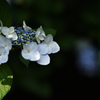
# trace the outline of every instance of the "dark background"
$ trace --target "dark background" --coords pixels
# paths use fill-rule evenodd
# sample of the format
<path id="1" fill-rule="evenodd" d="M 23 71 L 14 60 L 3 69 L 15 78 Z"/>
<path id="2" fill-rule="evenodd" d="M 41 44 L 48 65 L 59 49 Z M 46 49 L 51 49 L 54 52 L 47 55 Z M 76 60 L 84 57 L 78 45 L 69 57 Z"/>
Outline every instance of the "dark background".
<path id="1" fill-rule="evenodd" d="M 99 91 L 100 87 L 99 76 L 99 65 L 98 68 L 94 75 L 90 77 L 90 76 L 86 74 L 86 72 L 83 73 L 78 69 L 80 66 L 76 64 L 77 54 L 75 51 L 75 42 L 82 39 L 86 39 L 90 41 L 96 51 L 96 56 L 98 57 L 98 52 L 100 49 L 100 1 L 98 0 L 93 1 L 85 0 L 84 1 L 80 0 L 13 0 L 11 4 L 10 3 L 11 8 L 11 12 L 13 16 L 12 18 L 13 22 L 12 25 L 15 26 L 22 26 L 23 19 L 24 20 L 25 20 L 27 25 L 35 29 L 39 27 L 41 25 L 46 28 L 52 28 L 56 30 L 57 32 L 55 36 L 54 35 L 54 40 L 60 45 L 61 49 L 59 53 L 49 56 L 51 57 L 51 61 L 50 65 L 43 67 L 45 66 L 40 66 L 36 64 L 31 63 L 30 65 L 27 73 L 30 73 L 30 69 L 35 71 L 32 71 L 39 74 L 31 74 L 34 75 L 36 80 L 40 81 L 45 84 L 47 83 L 50 84 L 50 88 L 52 91 L 47 95 L 43 94 L 36 89 L 39 92 L 33 91 L 35 92 L 31 91 L 29 87 L 26 89 L 27 86 L 32 85 L 31 83 L 33 75 L 30 79 L 30 74 L 28 78 L 29 80 L 28 85 L 22 85 L 26 82 L 25 81 L 24 79 L 18 79 L 21 75 L 19 72 L 19 76 L 15 74 L 12 88 L 10 92 L 5 96 L 3 100 L 18 100 L 22 99 L 22 98 L 26 100 L 51 99 L 62 99 L 66 98 L 66 99 L 75 97 L 75 98 L 80 96 L 83 97 L 90 94 L 90 96 L 92 96 Z M 24 81 L 22 83 L 17 81 L 22 81 L 20 80 Z M 43 88 L 43 90 L 40 88 L 41 91 L 45 91 Z M 99 60 L 97 59 L 95 60 L 99 62 Z M 17 71 L 12 72 L 15 73 L 19 71 Z M 31 66 L 34 65 L 33 67 Z M 42 78 L 39 77 L 41 76 Z M 40 85 L 41 87 L 41 82 Z"/>

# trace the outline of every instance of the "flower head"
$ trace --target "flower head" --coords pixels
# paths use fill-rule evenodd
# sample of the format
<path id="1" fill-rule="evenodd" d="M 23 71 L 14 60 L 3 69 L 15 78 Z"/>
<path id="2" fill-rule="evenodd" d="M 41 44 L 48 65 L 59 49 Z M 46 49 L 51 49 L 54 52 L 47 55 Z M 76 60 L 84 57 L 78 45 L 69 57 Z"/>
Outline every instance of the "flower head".
<path id="1" fill-rule="evenodd" d="M 60 49 L 59 44 L 58 46 L 57 42 L 53 41 L 53 38 L 51 34 L 48 34 L 43 42 L 44 43 L 48 45 L 48 54 L 55 53 L 57 53 Z"/>
<path id="2" fill-rule="evenodd" d="M 48 54 L 55 53 L 59 51 L 60 49 L 59 45 L 54 41 L 53 42 L 53 38 L 51 34 L 47 35 L 47 36 L 42 43 L 38 45 L 40 54 L 40 58 L 37 62 L 38 64 L 43 65 L 48 65 L 50 62 L 50 58 Z"/>
<path id="3" fill-rule="evenodd" d="M 0 30 L 0 64 L 3 63 L 7 62 L 8 60 L 9 51 L 12 49 L 12 45 L 17 45 L 13 47 L 19 46 L 19 47 L 23 46 L 23 48 L 21 52 L 22 57 L 25 59 L 32 61 L 37 61 L 38 64 L 43 65 L 48 65 L 50 63 L 50 59 L 49 54 L 53 53 L 57 53 L 60 49 L 59 45 L 54 41 L 53 40 L 53 36 L 50 34 L 46 36 L 44 31 L 43 30 L 42 26 L 41 26 L 35 31 L 32 30 L 32 28 L 26 25 L 25 21 L 23 21 L 23 26 L 21 27 L 3 27 L 3 25 L 1 21 L 0 22 L 1 23 Z"/>
<path id="4" fill-rule="evenodd" d="M 14 27 L 9 27 L 11 28 L 6 27 L 2 27 L 2 30 L 1 30 L 4 35 L 8 38 L 13 40 L 17 40 L 18 37 L 14 29 Z"/>
<path id="5" fill-rule="evenodd" d="M 36 42 L 32 42 L 28 44 L 24 44 L 23 47 L 23 49 L 21 53 L 22 53 L 23 58 L 27 59 L 31 61 L 36 61 L 40 59 L 40 54 L 38 50 L 38 46 Z"/>
<path id="6" fill-rule="evenodd" d="M 15 27 L 15 32 L 17 33 L 18 39 L 14 41 L 13 40 L 13 45 L 20 45 L 27 44 L 33 41 L 34 37 L 35 37 L 35 33 L 31 30 L 27 30 L 27 31 L 23 29 L 25 28 L 22 27 Z"/>

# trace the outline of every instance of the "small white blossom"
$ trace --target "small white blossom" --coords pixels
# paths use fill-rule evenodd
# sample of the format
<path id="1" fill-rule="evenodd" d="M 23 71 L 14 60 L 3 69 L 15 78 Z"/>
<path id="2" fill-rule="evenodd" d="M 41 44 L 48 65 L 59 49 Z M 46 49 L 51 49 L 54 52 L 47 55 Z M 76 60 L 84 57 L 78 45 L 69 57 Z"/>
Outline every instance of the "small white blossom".
<path id="1" fill-rule="evenodd" d="M 8 61 L 8 54 L 4 47 L 0 47 L 0 64 L 5 63 Z"/>
<path id="2" fill-rule="evenodd" d="M 43 41 L 46 36 L 45 37 L 45 32 L 43 30 L 41 25 L 40 28 L 37 29 L 36 34 L 35 36 L 38 43 L 40 43 L 41 39 Z"/>
<path id="3" fill-rule="evenodd" d="M 32 30 L 29 26 L 26 25 L 25 21 L 23 21 L 23 27 L 25 31 Z"/>
<path id="4" fill-rule="evenodd" d="M 48 65 L 50 62 L 50 58 L 48 54 L 55 53 L 59 51 L 60 49 L 59 45 L 54 41 L 53 42 L 53 38 L 51 34 L 47 35 L 47 36 L 44 41 L 40 44 L 38 44 L 38 46 L 40 54 L 40 58 L 37 62 L 38 64 L 43 65 Z"/>
<path id="5" fill-rule="evenodd" d="M 11 40 L 1 35 L 0 36 L 0 48 L 1 46 L 5 48 L 5 49 L 9 54 L 9 50 L 11 50 L 12 46 Z"/>
<path id="6" fill-rule="evenodd" d="M 53 38 L 51 34 L 48 34 L 43 42 L 44 43 L 48 45 L 48 54 L 55 53 L 57 53 L 60 49 L 59 45 L 54 41 L 53 42 Z"/>
<path id="7" fill-rule="evenodd" d="M 28 44 L 24 44 L 23 47 L 23 49 L 21 53 L 23 58 L 27 59 L 31 61 L 36 61 L 40 59 L 40 54 L 38 50 L 38 46 L 36 42 L 32 42 Z"/>
<path id="8" fill-rule="evenodd" d="M 14 27 L 9 27 L 11 28 L 5 27 L 2 28 L 2 33 L 8 38 L 13 40 L 17 40 L 18 37 L 15 31 L 14 32 Z"/>

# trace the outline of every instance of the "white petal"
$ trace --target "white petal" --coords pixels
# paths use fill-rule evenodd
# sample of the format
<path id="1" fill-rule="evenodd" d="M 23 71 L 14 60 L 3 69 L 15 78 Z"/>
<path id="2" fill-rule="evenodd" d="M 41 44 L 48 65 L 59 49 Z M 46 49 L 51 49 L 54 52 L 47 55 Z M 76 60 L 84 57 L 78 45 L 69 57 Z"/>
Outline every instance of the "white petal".
<path id="1" fill-rule="evenodd" d="M 55 42 L 54 41 L 50 44 L 51 50 L 52 48 L 52 53 L 57 53 L 60 49 L 59 45 Z"/>
<path id="2" fill-rule="evenodd" d="M 3 45 L 5 41 L 5 37 L 1 35 L 0 36 L 0 46 L 2 46 Z"/>
<path id="3" fill-rule="evenodd" d="M 44 33 L 43 29 L 41 25 L 37 30 L 36 33 L 36 37 L 39 37 L 40 35 L 44 37 L 45 37 L 45 31 Z"/>
<path id="4" fill-rule="evenodd" d="M 28 59 L 30 59 L 31 58 L 29 54 L 23 50 L 22 50 L 21 54 L 23 58 Z"/>
<path id="5" fill-rule="evenodd" d="M 13 37 L 12 33 L 11 35 L 6 35 L 6 38 L 10 39 L 14 38 Z"/>
<path id="6" fill-rule="evenodd" d="M 40 54 L 47 54 L 48 52 L 48 45 L 44 43 L 42 43 L 38 45 Z"/>
<path id="7" fill-rule="evenodd" d="M 44 38 L 45 36 L 45 32 L 43 30 L 42 26 L 40 26 L 40 33 Z"/>
<path id="8" fill-rule="evenodd" d="M 17 40 L 18 38 L 17 34 L 14 32 L 12 35 L 12 40 Z"/>
<path id="9" fill-rule="evenodd" d="M 52 52 L 52 50 L 50 46 L 48 46 L 48 54 L 51 54 Z"/>
<path id="10" fill-rule="evenodd" d="M 6 38 L 5 41 L 5 49 L 8 50 L 6 49 L 11 50 L 12 46 L 11 40 L 10 40 Z"/>
<path id="11" fill-rule="evenodd" d="M 35 42 L 31 42 L 31 43 L 23 45 L 23 48 L 27 51 L 36 51 L 38 46 L 37 47 L 37 43 Z"/>
<path id="12" fill-rule="evenodd" d="M 40 41 L 37 37 L 36 39 L 36 40 L 39 45 Z"/>
<path id="13" fill-rule="evenodd" d="M 26 24 L 24 20 L 23 22 L 23 28 L 27 27 L 26 26 Z"/>
<path id="14" fill-rule="evenodd" d="M 38 64 L 43 65 L 48 65 L 50 62 L 50 57 L 47 55 L 41 55 L 40 58 L 41 59 L 37 61 Z"/>
<path id="15" fill-rule="evenodd" d="M 11 50 L 12 46 L 11 40 L 10 40 L 5 37 L 1 35 L 0 36 L 0 46 L 6 47 L 4 48 L 7 50 Z"/>
<path id="16" fill-rule="evenodd" d="M 13 33 L 14 31 L 14 27 L 10 27 L 9 29 L 9 33 Z"/>
<path id="17" fill-rule="evenodd" d="M 42 30 L 43 30 L 42 26 L 40 26 L 39 29 Z"/>
<path id="18" fill-rule="evenodd" d="M 51 34 L 48 34 L 45 39 L 44 42 L 48 44 L 52 42 L 53 40 L 53 38 Z"/>
<path id="19" fill-rule="evenodd" d="M 2 63 L 6 63 L 8 60 L 8 55 L 2 55 L 0 58 L 0 62 Z"/>
<path id="20" fill-rule="evenodd" d="M 36 51 L 38 46 L 36 42 L 31 42 L 29 46 L 30 49 L 34 51 Z"/>
<path id="21" fill-rule="evenodd" d="M 0 47 L 0 63 L 4 63 L 8 61 L 8 51 L 7 53 L 4 47 Z"/>
<path id="22" fill-rule="evenodd" d="M 39 27 L 36 32 L 36 36 L 37 38 L 40 34 L 41 29 Z"/>
<path id="23" fill-rule="evenodd" d="M 5 37 L 1 35 L 0 36 L 0 46 L 2 46 L 7 50 L 11 50 L 12 46 L 11 40 L 10 40 Z"/>
<path id="24" fill-rule="evenodd" d="M 44 37 L 42 36 L 39 37 L 40 40 L 44 40 Z"/>
<path id="25" fill-rule="evenodd" d="M 25 31 L 31 30 L 31 28 L 30 27 L 26 25 L 25 21 L 23 21 L 23 27 Z"/>
<path id="26" fill-rule="evenodd" d="M 25 31 L 26 29 L 26 31 L 31 30 L 32 30 L 31 27 L 27 26 L 26 27 Z"/>
<path id="27" fill-rule="evenodd" d="M 36 31 L 36 33 L 35 37 L 38 38 L 40 34 L 40 31 Z"/>
<path id="28" fill-rule="evenodd" d="M 0 54 L 1 56 L 3 52 L 4 54 L 6 50 L 5 49 L 3 46 L 0 46 Z"/>
<path id="29" fill-rule="evenodd" d="M 10 34 L 7 34 L 6 36 L 8 39 L 17 40 L 18 37 L 16 33 L 14 32 Z"/>
<path id="30" fill-rule="evenodd" d="M 32 61 L 36 61 L 40 59 L 40 53 L 37 51 L 33 53 L 32 52 L 30 56 L 31 56 L 30 60 Z"/>
<path id="31" fill-rule="evenodd" d="M 11 51 L 7 50 L 6 51 L 6 55 L 9 55 L 9 52 Z"/>
<path id="32" fill-rule="evenodd" d="M 9 30 L 9 28 L 8 27 L 4 27 L 2 28 L 2 32 L 4 35 L 8 34 Z"/>

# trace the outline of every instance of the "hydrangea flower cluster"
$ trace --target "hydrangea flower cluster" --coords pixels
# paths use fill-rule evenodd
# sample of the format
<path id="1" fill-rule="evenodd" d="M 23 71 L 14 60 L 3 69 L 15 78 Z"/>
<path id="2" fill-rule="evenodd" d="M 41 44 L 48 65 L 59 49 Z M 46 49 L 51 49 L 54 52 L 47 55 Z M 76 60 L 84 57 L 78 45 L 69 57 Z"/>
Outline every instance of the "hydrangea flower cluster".
<path id="1" fill-rule="evenodd" d="M 20 44 L 23 48 L 21 52 L 22 57 L 27 60 L 32 61 L 36 61 L 38 64 L 43 65 L 48 65 L 50 63 L 50 59 L 49 54 L 56 53 L 60 50 L 60 48 L 58 44 L 54 41 L 53 40 L 53 36 L 50 34 L 49 34 L 46 36 L 44 31 L 43 30 L 42 26 L 41 26 L 35 31 L 30 27 L 26 25 L 25 21 L 23 21 L 23 27 L 12 27 L 14 26 L 9 27 L 9 28 L 2 25 L 2 24 L 1 22 L 0 33 L 0 64 L 5 63 L 9 60 L 8 59 L 9 51 L 12 49 L 13 45 L 19 46 Z"/>

